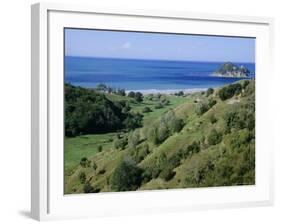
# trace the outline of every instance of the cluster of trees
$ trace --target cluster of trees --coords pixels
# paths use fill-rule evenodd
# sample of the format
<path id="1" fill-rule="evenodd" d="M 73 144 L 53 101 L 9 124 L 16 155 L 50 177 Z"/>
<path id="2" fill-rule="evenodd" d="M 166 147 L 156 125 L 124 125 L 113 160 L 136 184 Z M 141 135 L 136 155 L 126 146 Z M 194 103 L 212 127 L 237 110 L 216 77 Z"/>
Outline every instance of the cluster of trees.
<path id="1" fill-rule="evenodd" d="M 135 99 L 135 101 L 140 102 L 144 101 L 143 100 L 143 94 L 140 92 L 135 92 L 131 91 L 128 93 L 128 97 Z"/>
<path id="2" fill-rule="evenodd" d="M 104 94 L 92 89 L 88 89 L 80 87 L 75 87 L 69 84 L 65 84 L 65 136 L 76 136 L 82 134 L 105 133 L 103 132 L 114 131 L 119 130 L 125 128 L 132 129 L 141 126 L 142 122 L 142 115 L 137 113 L 130 112 L 130 108 L 127 102 L 113 102 L 106 98 Z"/>
<path id="3" fill-rule="evenodd" d="M 242 91 L 242 85 L 239 83 L 234 83 L 236 84 L 231 84 L 220 89 L 218 93 L 221 100 L 223 100 L 223 101 L 233 97 L 235 95 L 239 95 Z"/>
<path id="4" fill-rule="evenodd" d="M 175 133 L 180 131 L 184 125 L 184 123 L 182 119 L 176 117 L 175 112 L 171 110 L 163 115 L 162 116 L 159 121 L 154 122 L 151 126 L 147 134 L 148 134 L 148 139 L 149 139 L 155 144 L 160 144 L 165 141 L 168 137 Z"/>
<path id="5" fill-rule="evenodd" d="M 125 89 L 120 89 L 122 88 L 116 89 L 111 87 L 104 84 L 98 84 L 96 88 L 95 89 L 100 92 L 104 92 L 104 93 L 106 92 L 110 94 L 113 93 L 117 95 L 123 96 L 127 96 L 126 95 Z"/>

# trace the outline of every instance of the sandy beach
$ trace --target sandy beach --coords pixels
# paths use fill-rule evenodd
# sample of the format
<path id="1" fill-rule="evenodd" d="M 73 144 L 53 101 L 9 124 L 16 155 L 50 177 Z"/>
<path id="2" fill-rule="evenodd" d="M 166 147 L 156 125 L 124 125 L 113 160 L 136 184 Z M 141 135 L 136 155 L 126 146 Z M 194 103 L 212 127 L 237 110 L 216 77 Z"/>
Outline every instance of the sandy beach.
<path id="1" fill-rule="evenodd" d="M 206 89 L 208 88 L 194 88 L 190 89 L 149 89 L 141 90 L 143 89 L 137 90 L 126 90 L 126 94 L 127 94 L 132 91 L 135 92 L 140 92 L 145 95 L 152 94 L 159 94 L 157 93 L 164 94 L 173 94 L 177 93 L 181 91 L 185 93 L 183 94 L 194 93 L 204 91 L 208 90 Z"/>

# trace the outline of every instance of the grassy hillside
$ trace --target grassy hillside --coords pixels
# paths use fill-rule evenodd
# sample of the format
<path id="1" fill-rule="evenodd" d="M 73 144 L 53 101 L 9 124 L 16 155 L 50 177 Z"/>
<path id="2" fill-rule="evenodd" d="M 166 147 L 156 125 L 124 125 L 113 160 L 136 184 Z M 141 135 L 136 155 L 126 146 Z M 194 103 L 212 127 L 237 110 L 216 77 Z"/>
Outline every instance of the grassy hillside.
<path id="1" fill-rule="evenodd" d="M 94 134 L 80 135 L 65 138 L 65 193 L 83 193 L 153 189 L 240 185 L 250 185 L 255 184 L 255 82 L 251 81 L 243 81 L 221 88 L 204 92 L 185 95 L 181 94 L 173 95 L 145 95 L 142 101 L 137 101 L 131 97 L 114 94 L 102 93 L 107 100 L 118 106 L 118 102 L 122 102 L 128 106 L 125 116 L 132 116 L 140 113 L 142 117 L 139 127 L 129 128 L 125 126 L 113 132 Z"/>

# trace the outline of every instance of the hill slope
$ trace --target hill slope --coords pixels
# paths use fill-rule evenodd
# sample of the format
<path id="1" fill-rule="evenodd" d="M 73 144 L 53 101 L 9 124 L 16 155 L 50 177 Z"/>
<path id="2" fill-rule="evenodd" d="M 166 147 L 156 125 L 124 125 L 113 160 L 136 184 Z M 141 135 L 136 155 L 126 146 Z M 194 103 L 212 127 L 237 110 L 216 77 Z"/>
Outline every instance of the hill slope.
<path id="1" fill-rule="evenodd" d="M 163 96 L 169 99 L 168 105 L 158 109 L 154 109 L 159 102 L 147 95 L 142 103 L 130 103 L 131 110 L 141 112 L 145 106 L 149 105 L 154 111 L 147 113 L 143 113 L 143 126 L 130 130 L 124 129 L 116 134 L 112 133 L 95 135 L 80 136 L 66 139 L 66 145 L 70 142 L 75 142 L 77 147 L 82 149 L 75 155 L 75 159 L 70 169 L 65 172 L 65 193 L 87 193 L 104 191 L 117 191 L 198 187 L 240 185 L 255 184 L 255 82 L 251 81 L 243 81 L 218 89 L 201 93 L 196 93 L 184 96 Z M 83 153 L 83 148 L 88 153 Z"/>

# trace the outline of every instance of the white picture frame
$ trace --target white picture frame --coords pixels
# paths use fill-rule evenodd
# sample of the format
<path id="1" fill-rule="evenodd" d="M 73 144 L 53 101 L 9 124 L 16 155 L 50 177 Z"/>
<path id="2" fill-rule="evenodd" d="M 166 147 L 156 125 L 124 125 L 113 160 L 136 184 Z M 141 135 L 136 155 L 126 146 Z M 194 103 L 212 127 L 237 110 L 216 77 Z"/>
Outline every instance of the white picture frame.
<path id="1" fill-rule="evenodd" d="M 274 22 L 272 18 L 207 14 L 197 13 L 115 9 L 104 9 L 88 6 L 43 3 L 39 3 L 31 6 L 32 20 L 32 146 L 31 153 L 32 157 L 31 175 L 32 179 L 31 188 L 31 214 L 34 219 L 42 220 L 108 216 L 146 213 L 183 211 L 197 209 L 206 209 L 273 205 L 273 154 L 269 131 L 270 109 L 266 107 L 267 101 L 267 93 L 271 85 L 269 78 L 272 74 L 273 26 Z M 256 55 L 256 135 L 257 141 L 256 164 L 256 185 L 252 186 L 208 188 L 114 193 L 108 193 L 80 195 L 63 195 L 63 115 L 62 111 L 63 97 L 63 56 L 63 27 L 94 28 L 125 30 L 150 31 L 238 36 L 249 36 L 257 38 Z"/>

